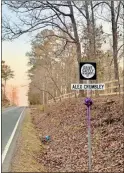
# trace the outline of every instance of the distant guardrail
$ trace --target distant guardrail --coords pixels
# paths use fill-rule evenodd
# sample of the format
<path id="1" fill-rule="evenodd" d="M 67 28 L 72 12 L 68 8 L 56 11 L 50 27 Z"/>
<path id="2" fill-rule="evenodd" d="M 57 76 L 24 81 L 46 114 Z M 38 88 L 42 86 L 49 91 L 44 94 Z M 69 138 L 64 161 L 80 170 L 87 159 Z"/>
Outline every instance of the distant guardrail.
<path id="1" fill-rule="evenodd" d="M 118 80 L 115 80 L 111 81 L 103 82 L 105 85 L 105 90 L 101 90 L 97 91 L 99 95 L 100 96 L 115 95 L 119 94 L 119 89 Z M 72 91 L 71 93 L 67 93 L 62 95 L 58 97 L 55 97 L 56 102 L 61 101 L 65 99 L 71 98 L 75 98 L 79 96 L 79 92 L 78 90 L 76 91 Z M 124 90 L 123 79 L 120 79 L 120 93 L 123 94 L 124 94 Z M 93 91 L 91 91 L 92 96 L 96 96 L 96 91 L 91 90 Z M 49 102 L 47 103 L 52 103 L 55 101 L 52 99 L 47 101 Z M 85 89 L 84 91 L 85 95 L 87 92 Z"/>

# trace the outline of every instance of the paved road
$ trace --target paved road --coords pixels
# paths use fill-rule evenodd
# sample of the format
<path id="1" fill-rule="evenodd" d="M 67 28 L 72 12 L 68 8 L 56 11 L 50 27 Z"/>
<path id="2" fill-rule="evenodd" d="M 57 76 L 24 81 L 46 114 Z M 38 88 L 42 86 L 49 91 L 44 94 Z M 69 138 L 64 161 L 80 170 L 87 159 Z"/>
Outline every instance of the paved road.
<path id="1" fill-rule="evenodd" d="M 9 110 L 15 108 L 16 108 L 16 106 L 12 106 L 7 108 L 2 108 L 2 112 L 7 111 L 5 110 Z"/>
<path id="2" fill-rule="evenodd" d="M 20 125 L 21 120 L 24 114 L 23 113 L 25 109 L 25 107 L 11 107 L 4 109 L 2 112 L 2 163 L 3 165 L 8 156 L 9 150 L 11 149 L 11 145 L 13 145 L 13 142 L 15 139 L 16 134 Z"/>

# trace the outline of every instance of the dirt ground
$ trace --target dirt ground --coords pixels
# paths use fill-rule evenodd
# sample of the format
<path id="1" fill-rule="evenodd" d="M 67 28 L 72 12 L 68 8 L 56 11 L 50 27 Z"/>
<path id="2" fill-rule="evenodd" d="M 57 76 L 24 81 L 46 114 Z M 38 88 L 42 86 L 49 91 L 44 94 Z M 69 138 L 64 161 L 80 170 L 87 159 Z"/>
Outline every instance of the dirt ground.
<path id="1" fill-rule="evenodd" d="M 44 136 L 49 134 L 52 140 L 48 144 L 44 145 L 44 152 L 38 153 L 37 158 L 37 162 L 41 163 L 46 168 L 48 172 L 79 172 L 88 171 L 88 159 L 87 136 L 87 130 L 86 107 L 84 104 L 84 99 L 78 99 L 68 100 L 54 104 L 50 105 L 45 113 L 41 112 L 37 109 L 32 109 L 31 114 L 32 120 L 37 130 L 37 136 L 40 135 Z M 96 171 L 99 172 L 123 172 L 123 141 L 124 137 L 123 130 L 123 99 L 116 96 L 111 96 L 107 97 L 102 97 L 93 99 L 93 104 L 91 108 L 91 120 L 92 154 L 92 172 Z"/>

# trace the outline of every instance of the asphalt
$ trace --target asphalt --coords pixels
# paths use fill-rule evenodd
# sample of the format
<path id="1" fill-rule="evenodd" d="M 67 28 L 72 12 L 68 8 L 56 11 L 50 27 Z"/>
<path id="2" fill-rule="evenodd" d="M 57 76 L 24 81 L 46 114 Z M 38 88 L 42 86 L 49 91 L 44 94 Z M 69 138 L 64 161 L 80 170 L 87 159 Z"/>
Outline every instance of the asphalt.
<path id="1" fill-rule="evenodd" d="M 10 106 L 12 107 L 4 108 L 2 106 L 2 112 L 15 108 L 17 107 L 15 106 Z"/>
<path id="2" fill-rule="evenodd" d="M 17 137 L 19 133 L 19 129 L 21 125 L 22 121 L 24 117 L 24 112 L 22 115 L 20 114 L 24 111 L 25 107 L 13 107 L 9 108 L 11 107 L 8 108 L 3 110 L 2 113 L 2 154 L 3 154 L 5 149 L 8 144 L 8 142 L 12 134 L 18 120 L 19 120 L 20 116 L 21 115 L 21 118 L 17 127 L 16 131 L 9 148 L 7 152 L 6 156 L 2 165 L 2 172 L 8 172 L 9 170 L 9 169 L 11 162 L 12 155 L 13 155 L 16 142 Z"/>

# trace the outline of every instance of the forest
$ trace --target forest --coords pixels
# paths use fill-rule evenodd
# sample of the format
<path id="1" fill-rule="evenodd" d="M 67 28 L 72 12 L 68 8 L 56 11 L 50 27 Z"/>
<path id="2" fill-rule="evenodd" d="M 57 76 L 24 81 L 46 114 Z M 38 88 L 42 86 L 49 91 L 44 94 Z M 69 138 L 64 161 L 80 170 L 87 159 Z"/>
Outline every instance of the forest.
<path id="1" fill-rule="evenodd" d="M 26 33 L 30 34 L 34 33 L 31 44 L 31 50 L 26 53 L 28 60 L 28 68 L 29 66 L 28 74 L 30 81 L 28 95 L 29 104 L 45 104 L 49 100 L 64 94 L 71 92 L 71 83 L 80 83 L 84 82 L 79 79 L 79 66 L 80 62 L 88 61 L 97 63 L 97 80 L 90 82 L 99 83 L 114 80 L 118 80 L 118 86 L 120 86 L 120 79 L 124 76 L 124 71 L 122 67 L 122 61 L 124 54 L 124 46 L 123 41 L 124 37 L 123 28 L 124 17 L 123 13 L 124 5 L 124 1 L 22 1 L 3 1 L 2 5 L 8 7 L 12 12 L 16 14 L 17 22 L 8 19 L 7 16 L 3 16 L 2 37 L 3 40 L 13 40 Z M 84 95 L 83 91 L 79 93 L 82 97 Z"/>

